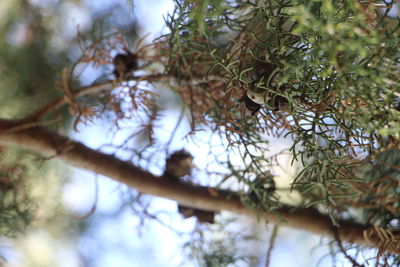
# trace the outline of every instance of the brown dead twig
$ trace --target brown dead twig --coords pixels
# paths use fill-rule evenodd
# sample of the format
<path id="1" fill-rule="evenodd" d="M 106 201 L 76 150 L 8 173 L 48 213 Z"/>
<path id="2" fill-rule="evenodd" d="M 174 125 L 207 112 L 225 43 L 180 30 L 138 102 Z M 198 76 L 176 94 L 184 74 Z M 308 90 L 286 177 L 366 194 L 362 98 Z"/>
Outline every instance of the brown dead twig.
<path id="1" fill-rule="evenodd" d="M 74 107 L 76 110 L 76 100 L 79 98 L 90 95 L 95 95 L 105 91 L 111 91 L 116 88 L 119 88 L 130 82 L 134 81 L 138 83 L 145 82 L 150 84 L 155 82 L 162 83 L 166 82 L 170 84 L 175 83 L 175 77 L 166 74 L 160 73 L 150 74 L 138 76 L 132 76 L 128 77 L 120 83 L 119 83 L 114 80 L 109 80 L 91 85 L 84 86 L 76 90 L 72 90 L 68 87 L 63 87 L 67 89 L 65 95 L 47 104 L 26 118 L 21 120 L 28 124 L 28 122 L 35 122 L 39 120 L 49 114 L 55 112 L 61 108 L 68 104 L 75 105 Z M 205 82 L 205 79 L 198 79 L 196 80 L 191 80 L 190 83 L 194 85 L 200 84 Z M 215 80 L 219 78 L 213 77 L 208 77 Z"/>
<path id="2" fill-rule="evenodd" d="M 398 233 L 393 234 L 392 232 L 384 228 L 373 225 L 373 227 L 363 231 L 364 237 L 367 241 L 373 244 L 377 247 L 379 248 L 377 255 L 378 260 L 381 257 L 384 252 L 388 252 L 398 254 L 400 254 L 400 234 Z"/>
<path id="3" fill-rule="evenodd" d="M 68 90 L 64 96 L 57 99 L 47 104 L 32 114 L 25 118 L 21 120 L 21 129 L 24 129 L 37 126 L 43 124 L 39 122 L 42 118 L 49 114 L 54 113 L 61 108 L 67 105 L 71 105 L 73 110 L 78 113 L 83 111 L 77 104 L 76 100 L 79 98 L 90 95 L 95 95 L 100 93 L 104 91 L 110 91 L 113 89 L 122 86 L 113 80 L 107 80 L 109 81 L 102 82 L 87 86 L 82 87 L 76 90 Z M 150 83 L 157 81 L 158 83 L 166 78 L 163 74 L 149 74 L 151 75 L 137 76 L 131 77 L 125 81 L 127 82 L 132 81 L 146 81 Z"/>
<path id="4" fill-rule="evenodd" d="M 94 110 L 89 106 L 85 106 L 77 100 L 84 96 L 98 94 L 103 91 L 107 90 L 109 91 L 116 88 L 121 87 L 123 81 L 126 85 L 129 81 L 139 81 L 145 79 L 150 83 L 162 75 L 146 75 L 138 77 L 133 76 L 120 82 L 110 80 L 75 89 L 72 86 L 73 77 L 78 78 L 87 66 L 91 65 L 95 68 L 102 65 L 108 65 L 112 64 L 112 58 L 111 54 L 116 50 L 122 50 L 129 51 L 128 43 L 124 37 L 122 32 L 116 30 L 112 33 L 94 40 L 90 40 L 88 46 L 78 29 L 77 39 L 77 43 L 83 55 L 74 63 L 70 70 L 66 69 L 62 69 L 60 85 L 58 89 L 63 92 L 63 96 L 47 104 L 21 121 L 27 124 L 31 122 L 38 121 L 51 113 L 55 112 L 62 107 L 69 103 L 71 113 L 78 116 L 77 122 L 80 116 L 89 117 L 95 114 Z M 143 46 L 142 44 L 144 37 L 138 43 L 138 49 L 136 52 L 142 59 L 146 60 L 147 50 L 151 48 L 151 45 Z M 83 66 L 81 73 L 76 73 L 76 66 Z"/>

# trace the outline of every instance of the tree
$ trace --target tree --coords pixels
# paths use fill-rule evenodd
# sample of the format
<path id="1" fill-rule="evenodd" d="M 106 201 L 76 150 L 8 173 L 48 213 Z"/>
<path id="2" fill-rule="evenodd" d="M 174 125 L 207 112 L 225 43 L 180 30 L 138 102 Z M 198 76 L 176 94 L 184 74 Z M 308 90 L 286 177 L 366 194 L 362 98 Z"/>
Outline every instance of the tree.
<path id="1" fill-rule="evenodd" d="M 393 5 L 373 1 L 357 1 L 353 0 L 287 1 L 176 1 L 176 10 L 166 19 L 170 32 L 146 46 L 139 44 L 133 51 L 119 33 L 89 42 L 79 37 L 82 56 L 74 66 L 81 64 L 114 65 L 114 74 L 99 82 L 78 88 L 74 84 L 75 68 L 63 69 L 61 80 L 63 94 L 30 114 L 17 118 L 0 120 L 0 143 L 4 146 L 15 146 L 37 152 L 44 157 L 56 157 L 74 166 L 101 174 L 131 187 L 139 192 L 175 200 L 184 209 L 193 209 L 192 216 L 198 211 L 215 212 L 225 210 L 258 217 L 269 222 L 302 229 L 333 238 L 337 245 L 336 249 L 355 265 L 361 266 L 356 254 L 365 246 L 377 248 L 376 264 L 398 264 L 399 244 L 398 177 L 399 145 L 399 88 L 397 83 L 399 60 L 398 21 L 387 16 Z M 161 103 L 160 97 L 145 85 L 157 83 L 166 84 L 179 94 L 183 104 L 182 117 L 188 109 L 191 125 L 188 139 L 207 127 L 221 137 L 227 155 L 219 162 L 226 172 L 214 173 L 219 183 L 202 185 L 179 177 L 187 175 L 192 156 L 174 159 L 161 177 L 144 168 L 145 164 L 152 164 L 157 151 L 168 150 L 169 141 L 162 143 L 156 135 Z M 73 128 L 101 116 L 109 116 L 118 131 L 127 121 L 136 127 L 120 148 L 131 151 L 131 161 L 121 160 L 117 156 L 94 150 L 60 133 L 57 129 L 61 109 L 68 107 L 73 119 Z M 285 136 L 294 140 L 290 151 L 300 170 L 292 184 L 292 189 L 300 192 L 303 199 L 296 205 L 285 205 L 278 196 L 274 178 L 269 169 L 274 163 L 274 158 L 265 156 L 268 146 L 268 136 Z M 235 186 L 229 187 L 227 182 L 234 180 Z M 121 52 L 112 56 L 116 48 Z M 172 129 L 171 139 L 177 130 Z M 241 157 L 232 157 L 235 152 Z"/>

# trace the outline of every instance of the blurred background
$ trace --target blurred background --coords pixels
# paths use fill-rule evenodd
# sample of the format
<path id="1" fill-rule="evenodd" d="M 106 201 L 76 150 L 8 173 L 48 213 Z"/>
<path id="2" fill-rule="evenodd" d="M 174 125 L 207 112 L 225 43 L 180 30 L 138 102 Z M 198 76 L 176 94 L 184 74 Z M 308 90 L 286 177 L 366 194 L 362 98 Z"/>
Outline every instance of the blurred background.
<path id="1" fill-rule="evenodd" d="M 193 218 L 184 220 L 178 212 L 176 202 L 141 195 L 107 178 L 67 166 L 56 160 L 52 160 L 30 170 L 27 184 L 35 202 L 35 219 L 30 227 L 14 237 L 2 237 L 0 251 L 4 266 L 97 266 L 147 266 L 151 267 L 198 266 L 208 258 L 222 258 L 230 264 L 219 265 L 210 260 L 208 266 L 264 266 L 273 227 L 262 222 L 228 213 L 219 213 L 215 225 L 200 224 Z M 127 1 L 41 0 L 2 0 L 0 4 L 0 32 L 3 37 L 0 41 L 0 112 L 2 118 L 20 118 L 62 93 L 57 88 L 63 67 L 70 67 L 82 56 L 77 40 L 79 32 L 87 40 L 117 30 L 123 32 L 131 48 L 135 49 L 138 40 L 145 37 L 144 42 L 148 43 L 167 31 L 164 21 L 165 16 L 173 11 L 174 5 L 172 0 Z M 177 95 L 168 88 L 159 85 L 148 89 L 161 95 L 162 116 L 155 135 L 160 143 L 170 143 L 169 151 L 185 148 L 194 155 L 195 170 L 193 175 L 200 183 L 208 171 L 225 172 L 218 166 L 217 161 L 227 157 L 223 147 L 225 142 L 208 130 L 196 133 L 196 143 L 185 137 L 191 129 L 186 115 L 182 113 L 182 104 Z M 328 240 L 300 231 L 279 227 L 275 245 L 272 251 L 270 266 L 336 266 L 329 254 Z M 72 137 L 90 147 L 115 154 L 124 159 L 130 159 L 129 151 L 110 149 L 117 147 L 130 132 L 122 130 L 115 133 L 111 118 L 99 118 L 86 125 L 79 125 L 78 132 L 72 132 Z M 111 77 L 112 69 L 111 65 L 87 66 L 78 66 L 80 75 L 75 82 L 79 85 L 88 85 L 102 78 Z M 291 165 L 290 155 L 281 155 L 278 160 L 281 166 L 271 171 L 278 176 L 277 187 L 288 187 L 297 167 Z M 155 174 L 162 174 L 166 155 L 156 155 L 154 160 L 146 167 Z M 272 154 L 291 147 L 291 140 L 280 139 L 271 141 L 270 150 Z M 282 194 L 282 198 L 289 202 L 298 200 L 296 195 Z M 170 135 L 179 121 L 176 133 L 171 140 Z M 70 122 L 64 125 L 66 133 L 71 128 Z M 136 139 L 138 150 L 142 143 Z"/>

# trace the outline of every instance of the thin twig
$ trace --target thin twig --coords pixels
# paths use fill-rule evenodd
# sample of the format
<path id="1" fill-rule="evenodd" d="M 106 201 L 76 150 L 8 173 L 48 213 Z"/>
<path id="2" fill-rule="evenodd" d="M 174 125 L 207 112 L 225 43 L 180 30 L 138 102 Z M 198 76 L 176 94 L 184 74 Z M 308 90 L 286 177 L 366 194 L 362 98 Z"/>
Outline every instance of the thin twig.
<path id="1" fill-rule="evenodd" d="M 21 121 L 15 125 L 1 132 L 0 135 L 3 134 L 12 134 L 19 131 L 23 131 L 33 127 L 44 126 L 56 123 L 61 121 L 61 117 L 58 116 L 57 118 L 45 121 L 39 121 L 41 122 L 35 121 Z"/>
<path id="2" fill-rule="evenodd" d="M 180 110 L 180 115 L 177 121 L 168 141 L 166 144 L 167 152 L 168 152 L 170 144 L 172 143 L 173 139 L 175 136 L 175 134 L 179 127 L 184 117 L 185 113 L 185 108 L 186 108 L 184 104 L 182 104 L 181 111 Z"/>
<path id="3" fill-rule="evenodd" d="M 72 218 L 79 219 L 86 219 L 93 215 L 96 210 L 97 205 L 98 201 L 99 190 L 98 175 L 96 175 L 95 180 L 95 197 L 92 206 L 89 211 L 82 215 L 72 214 L 68 214 L 66 215 Z"/>
<path id="4" fill-rule="evenodd" d="M 278 224 L 275 224 L 273 227 L 272 233 L 269 241 L 269 245 L 266 256 L 266 262 L 265 266 L 268 267 L 270 266 L 270 261 L 272 253 L 275 243 L 279 227 Z"/>
<path id="5" fill-rule="evenodd" d="M 63 96 L 46 105 L 38 110 L 34 113 L 23 120 L 24 121 L 35 121 L 39 120 L 48 114 L 57 110 L 69 103 L 69 99 L 72 97 L 75 99 L 88 95 L 93 95 L 98 93 L 104 90 L 110 90 L 117 87 L 122 85 L 113 80 L 107 80 L 107 81 L 87 86 L 82 87 L 74 91 L 71 91 L 72 95 L 67 97 Z M 129 77 L 123 82 L 138 81 L 145 81 L 150 83 L 157 82 L 166 82 L 173 83 L 175 78 L 167 74 L 158 73 L 156 74 L 152 74 L 140 76 L 135 76 Z M 192 84 L 197 84 L 205 82 L 204 78 L 199 80 L 195 80 L 190 82 Z M 221 79 L 216 77 L 209 77 L 209 79 Z"/>

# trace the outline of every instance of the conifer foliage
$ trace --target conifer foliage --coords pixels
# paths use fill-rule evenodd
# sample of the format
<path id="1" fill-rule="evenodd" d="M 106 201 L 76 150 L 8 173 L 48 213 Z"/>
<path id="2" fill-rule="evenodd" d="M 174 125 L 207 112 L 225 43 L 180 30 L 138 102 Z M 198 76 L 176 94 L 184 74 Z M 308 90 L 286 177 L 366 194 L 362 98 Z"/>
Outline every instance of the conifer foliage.
<path id="1" fill-rule="evenodd" d="M 0 124 L 0 141 L 3 145 L 12 144 L 57 157 L 76 165 L 109 176 L 142 192 L 174 199 L 185 207 L 209 211 L 228 210 L 241 212 L 246 209 L 273 222 L 294 226 L 301 222 L 302 228 L 333 237 L 333 247 L 356 266 L 362 266 L 357 255 L 367 245 L 375 248 L 377 265 L 400 264 L 400 191 L 399 187 L 400 175 L 400 88 L 398 78 L 400 74 L 400 20 L 389 16 L 395 3 L 369 0 L 308 0 L 219 1 L 203 0 L 191 1 L 175 0 L 175 11 L 166 18 L 169 33 L 158 38 L 148 45 L 139 42 L 133 50 L 120 32 L 90 41 L 79 35 L 78 43 L 83 55 L 75 65 L 85 64 L 113 66 L 115 75 L 108 73 L 103 80 L 84 87 L 75 88 L 72 82 L 75 74 L 74 69 L 62 71 L 60 88 L 64 94 L 21 120 L 2 120 Z M 148 87 L 157 83 L 166 85 L 176 92 L 183 104 L 182 116 L 188 115 L 190 123 L 189 139 L 206 128 L 221 138 L 227 156 L 218 163 L 227 171 L 223 174 L 213 173 L 219 183 L 200 186 L 195 179 L 157 179 L 149 172 L 142 170 L 154 163 L 156 151 L 167 151 L 176 130 L 172 132 L 170 142 L 162 143 L 156 135 L 161 112 L 159 95 Z M 133 122 L 135 130 L 119 149 L 132 150 L 132 160 L 135 176 L 127 179 L 123 171 L 129 169 L 125 164 L 86 150 L 72 141 L 42 128 L 54 124 L 61 108 L 67 106 L 76 126 L 105 115 L 114 122 L 116 132 L 126 121 Z M 270 170 L 276 163 L 276 157 L 281 153 L 290 153 L 299 169 L 290 189 L 300 193 L 303 199 L 295 206 L 284 205 L 277 193 L 276 179 Z M 270 137 L 291 139 L 293 143 L 290 149 L 267 157 Z M 21 137 L 42 133 L 51 139 L 50 143 L 19 142 Z M 14 182 L 0 178 L 0 191 L 14 190 Z M 121 173 L 105 170 L 96 161 L 118 166 Z M 138 147 L 127 147 L 139 135 L 146 140 Z M 84 165 L 72 158 L 87 152 Z M 207 200 L 224 203 L 219 208 Z M 137 183 L 135 175 L 145 177 Z M 227 185 L 233 180 L 235 191 Z M 32 140 L 40 138 L 32 135 Z"/>

